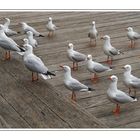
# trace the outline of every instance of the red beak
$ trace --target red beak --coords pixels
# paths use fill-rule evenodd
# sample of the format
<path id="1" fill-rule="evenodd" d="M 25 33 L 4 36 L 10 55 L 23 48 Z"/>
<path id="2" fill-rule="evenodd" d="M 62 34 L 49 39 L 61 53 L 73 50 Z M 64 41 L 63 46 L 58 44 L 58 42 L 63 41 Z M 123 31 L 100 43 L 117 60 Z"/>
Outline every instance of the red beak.
<path id="1" fill-rule="evenodd" d="M 63 65 L 60 65 L 61 68 L 63 68 Z"/>
<path id="2" fill-rule="evenodd" d="M 110 80 L 112 80 L 111 77 L 111 76 L 107 78 Z"/>

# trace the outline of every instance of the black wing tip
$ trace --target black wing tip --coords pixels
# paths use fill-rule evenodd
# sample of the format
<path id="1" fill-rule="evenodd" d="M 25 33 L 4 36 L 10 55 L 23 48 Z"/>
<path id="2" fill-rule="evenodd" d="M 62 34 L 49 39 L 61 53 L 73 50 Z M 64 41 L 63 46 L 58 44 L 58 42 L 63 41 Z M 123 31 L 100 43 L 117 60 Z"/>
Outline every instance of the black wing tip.
<path id="1" fill-rule="evenodd" d="M 131 98 L 136 99 L 138 99 L 134 96 L 130 96 Z"/>
<path id="2" fill-rule="evenodd" d="M 19 34 L 22 32 L 18 31 L 16 32 Z"/>
<path id="3" fill-rule="evenodd" d="M 21 52 L 25 52 L 25 48 L 20 47 L 19 50 L 20 48 Z"/>
<path id="4" fill-rule="evenodd" d="M 94 91 L 96 90 L 92 88 L 88 88 L 89 91 Z"/>
<path id="5" fill-rule="evenodd" d="M 49 75 L 56 76 L 56 74 L 49 71 L 47 71 L 46 75 Z"/>
<path id="6" fill-rule="evenodd" d="M 40 34 L 39 37 L 46 37 L 44 35 Z"/>

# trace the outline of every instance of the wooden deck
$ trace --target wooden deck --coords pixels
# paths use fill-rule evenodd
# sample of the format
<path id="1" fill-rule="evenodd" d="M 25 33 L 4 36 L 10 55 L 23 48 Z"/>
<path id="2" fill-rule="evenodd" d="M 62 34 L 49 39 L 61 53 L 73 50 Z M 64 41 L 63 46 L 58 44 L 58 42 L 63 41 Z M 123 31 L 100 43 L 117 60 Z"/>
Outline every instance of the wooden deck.
<path id="1" fill-rule="evenodd" d="M 133 73 L 140 78 L 140 40 L 136 40 L 136 47 L 133 49 L 128 48 L 129 41 L 127 40 L 125 28 L 129 26 L 133 26 L 135 30 L 140 31 L 140 12 L 9 12 L 0 12 L 0 23 L 3 23 L 3 18 L 8 16 L 11 20 L 11 28 L 20 31 L 19 22 L 24 21 L 28 23 L 44 34 L 46 37 L 37 39 L 39 43 L 39 47 L 34 49 L 35 54 L 41 57 L 50 70 L 57 71 L 57 76 L 50 80 L 45 81 L 40 79 L 38 82 L 31 83 L 31 74 L 25 67 L 22 62 L 22 57 L 12 52 L 12 61 L 3 61 L 2 58 L 4 51 L 0 48 L 0 84 L 0 127 L 3 128 L 77 128 L 108 128 L 106 127 L 115 128 L 140 128 L 140 101 L 135 103 L 127 104 L 121 106 L 121 115 L 116 117 L 112 113 L 112 109 L 116 106 L 107 99 L 106 94 L 107 89 L 110 82 L 107 79 L 109 75 L 114 74 L 119 77 L 118 87 L 125 91 L 129 90 L 122 84 L 122 76 L 123 70 L 120 68 L 126 64 L 131 64 L 133 69 Z M 90 80 L 90 73 L 86 70 L 85 63 L 81 63 L 78 71 L 71 74 L 83 83 L 90 85 L 96 88 L 96 92 L 86 93 L 77 93 L 77 103 L 72 102 L 70 98 L 71 92 L 64 87 L 63 82 L 63 72 L 59 66 L 61 64 L 71 65 L 71 64 L 66 55 L 67 46 L 69 42 L 73 43 L 76 47 L 77 50 L 85 54 L 92 54 L 97 61 L 100 62 L 104 61 L 106 57 L 102 51 L 103 41 L 99 39 L 97 41 L 97 47 L 93 47 L 89 46 L 89 40 L 87 36 L 92 20 L 96 20 L 96 26 L 99 32 L 99 37 L 106 34 L 110 35 L 113 46 L 124 51 L 124 55 L 115 56 L 113 63 L 114 68 L 112 72 L 99 74 L 100 80 L 98 84 L 93 84 Z M 47 36 L 47 32 L 45 26 L 47 20 L 49 16 L 52 16 L 56 25 L 59 27 L 54 38 L 50 39 Z M 26 35 L 20 34 L 12 37 L 19 45 L 23 44 L 22 40 Z M 137 97 L 140 98 L 140 91 L 137 91 Z"/>

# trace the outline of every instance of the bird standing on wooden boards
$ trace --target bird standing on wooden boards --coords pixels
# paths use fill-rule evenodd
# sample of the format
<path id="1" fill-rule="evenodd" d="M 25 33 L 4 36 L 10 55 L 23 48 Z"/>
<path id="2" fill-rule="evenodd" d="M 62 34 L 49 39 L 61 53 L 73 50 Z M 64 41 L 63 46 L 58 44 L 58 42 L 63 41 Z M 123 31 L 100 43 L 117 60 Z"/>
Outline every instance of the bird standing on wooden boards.
<path id="1" fill-rule="evenodd" d="M 113 57 L 113 56 L 118 55 L 120 55 L 122 53 L 123 55 L 123 52 L 122 52 L 111 45 L 110 38 L 110 36 L 106 35 L 100 38 L 104 40 L 103 50 L 105 54 L 106 56 L 107 54 L 107 61 L 106 62 L 110 64 L 111 65 L 112 65 Z"/>
<path id="2" fill-rule="evenodd" d="M 71 99 L 75 101 L 76 101 L 76 93 L 74 92 L 78 91 L 81 92 L 94 91 L 95 89 L 89 87 L 81 83 L 77 80 L 72 77 L 71 74 L 71 70 L 69 66 L 63 65 L 65 66 L 61 65 L 60 66 L 64 71 L 64 83 L 67 89 L 71 90 L 72 92 L 72 94 Z"/>
<path id="3" fill-rule="evenodd" d="M 50 76 L 55 76 L 55 73 L 50 72 L 46 66 L 44 64 L 42 60 L 33 53 L 33 47 L 29 44 L 28 43 L 27 39 L 24 39 L 25 42 L 26 40 L 26 44 L 24 44 L 24 46 L 26 49 L 25 53 L 24 54 L 23 60 L 25 65 L 32 73 L 32 81 L 34 81 L 38 80 L 38 74 L 44 79 L 47 80 L 45 79 L 49 79 L 52 77 Z M 35 78 L 34 73 L 36 73 L 37 75 Z"/>
<path id="4" fill-rule="evenodd" d="M 108 78 L 112 81 L 111 82 L 107 91 L 107 95 L 110 101 L 116 104 L 116 108 L 117 109 L 113 110 L 113 112 L 115 115 L 119 115 L 120 113 L 120 108 L 119 104 L 127 103 L 132 102 L 138 101 L 137 100 L 135 97 L 131 96 L 130 96 L 126 93 L 118 89 L 117 86 L 118 79 L 117 76 L 113 75 L 110 77 Z"/>
<path id="5" fill-rule="evenodd" d="M 128 39 L 131 41 L 130 48 L 134 48 L 135 44 L 135 40 L 140 39 L 140 34 L 134 31 L 132 27 L 128 27 L 126 30 L 128 31 L 127 34 Z"/>
<path id="6" fill-rule="evenodd" d="M 92 26 L 90 30 L 89 31 L 88 36 L 90 39 L 90 45 L 92 45 L 92 40 L 96 41 L 94 43 L 95 48 L 96 47 L 96 43 L 98 36 L 98 32 L 95 25 L 95 21 L 92 21 Z"/>
<path id="7" fill-rule="evenodd" d="M 22 27 L 22 31 L 23 29 L 24 33 L 28 33 L 26 32 L 31 31 L 32 32 L 34 36 L 40 37 L 44 37 L 44 35 L 43 35 L 37 31 L 37 30 L 30 26 L 26 23 L 24 22 L 20 22 L 20 23 Z"/>

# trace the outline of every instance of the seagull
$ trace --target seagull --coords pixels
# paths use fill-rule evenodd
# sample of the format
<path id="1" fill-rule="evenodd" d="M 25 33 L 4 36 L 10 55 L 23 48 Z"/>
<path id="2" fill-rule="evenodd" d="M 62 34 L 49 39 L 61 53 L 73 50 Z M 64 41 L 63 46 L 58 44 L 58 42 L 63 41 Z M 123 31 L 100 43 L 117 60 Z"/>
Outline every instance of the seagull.
<path id="1" fill-rule="evenodd" d="M 33 33 L 30 31 L 26 32 L 27 34 L 27 38 L 29 42 L 30 45 L 35 48 L 36 47 L 38 46 L 37 39 L 36 41 L 33 37 Z"/>
<path id="2" fill-rule="evenodd" d="M 98 81 L 98 77 L 96 73 L 99 73 L 107 71 L 111 71 L 112 69 L 109 67 L 103 65 L 99 63 L 92 60 L 92 55 L 88 55 L 87 58 L 87 68 L 89 72 L 94 73 L 93 78 L 92 76 L 91 80 L 96 83 Z"/>
<path id="3" fill-rule="evenodd" d="M 89 31 L 88 36 L 90 39 L 90 45 L 93 39 L 94 41 L 95 39 L 95 47 L 96 45 L 96 41 L 98 36 L 98 32 L 95 26 L 95 21 L 92 21 L 92 26 L 90 30 Z"/>
<path id="4" fill-rule="evenodd" d="M 5 18 L 6 21 L 3 26 L 4 31 L 7 36 L 10 36 L 18 34 L 19 32 L 14 31 L 11 29 L 9 29 L 10 23 L 10 19 L 9 18 Z"/>
<path id="5" fill-rule="evenodd" d="M 11 59 L 10 52 L 11 51 L 16 51 L 18 54 L 22 55 L 22 52 L 26 51 L 18 45 L 13 39 L 7 36 L 6 35 L 1 24 L 0 25 L 0 47 L 6 50 L 5 56 L 4 60 L 10 60 Z"/>
<path id="6" fill-rule="evenodd" d="M 128 31 L 127 34 L 128 39 L 130 39 L 131 43 L 130 47 L 133 48 L 135 45 L 134 46 L 135 40 L 140 39 L 140 34 L 134 31 L 132 27 L 128 27 L 126 30 Z"/>
<path id="7" fill-rule="evenodd" d="M 40 37 L 44 37 L 44 35 L 43 35 L 37 31 L 32 27 L 28 25 L 28 24 L 24 22 L 20 22 L 21 26 L 22 24 L 22 29 L 25 33 L 29 31 L 31 31 L 32 32 L 34 36 Z"/>
<path id="8" fill-rule="evenodd" d="M 103 47 L 103 49 L 106 56 L 107 54 L 107 63 L 111 64 L 112 65 L 113 56 L 118 55 L 120 55 L 122 53 L 123 55 L 123 52 L 122 52 L 111 45 L 110 39 L 111 38 L 107 35 L 104 36 L 100 38 L 104 40 L 105 40 Z M 111 57 L 110 61 L 109 58 L 109 57 Z"/>
<path id="9" fill-rule="evenodd" d="M 71 74 L 71 70 L 69 66 L 63 65 L 65 66 L 60 65 L 61 69 L 62 67 L 64 71 L 64 83 L 67 89 L 71 90 L 72 92 L 72 94 L 71 99 L 75 101 L 76 101 L 76 96 L 75 91 L 85 92 L 89 91 L 93 91 L 96 89 L 90 88 L 87 86 L 81 83 L 77 80 L 72 77 Z"/>
<path id="10" fill-rule="evenodd" d="M 52 75 L 53 76 L 56 76 L 54 73 L 50 72 L 46 66 L 44 64 L 40 58 L 36 56 L 33 52 L 33 47 L 29 44 L 25 44 L 24 46 L 26 49 L 25 54 L 24 52 L 23 60 L 26 67 L 28 69 L 32 72 L 32 82 L 38 80 L 38 74 L 44 79 L 47 80 L 45 79 L 50 79 Z M 34 73 L 35 73 L 37 74 L 36 78 L 34 77 Z"/>
<path id="11" fill-rule="evenodd" d="M 119 104 L 127 103 L 132 102 L 138 101 L 137 100 L 135 97 L 131 96 L 130 96 L 126 93 L 122 91 L 117 88 L 118 77 L 114 75 L 112 75 L 112 76 L 108 78 L 111 80 L 111 84 L 110 84 L 108 89 L 107 92 L 108 99 L 112 102 L 116 104 L 116 108 L 117 109 L 113 110 L 114 115 L 119 115 L 120 113 L 120 106 Z"/>
<path id="12" fill-rule="evenodd" d="M 59 28 L 55 26 L 57 25 L 53 24 L 52 19 L 53 18 L 49 17 L 48 22 L 46 25 L 47 30 L 49 31 L 48 35 L 49 37 L 53 36 L 55 30 Z"/>
<path id="13" fill-rule="evenodd" d="M 74 70 L 78 70 L 78 62 L 81 62 L 86 60 L 86 55 L 85 55 L 74 50 L 73 49 L 74 45 L 71 43 L 69 43 L 68 46 L 67 55 L 69 59 L 69 60 L 73 62 L 73 66 L 72 69 Z"/>
<path id="14" fill-rule="evenodd" d="M 134 90 L 134 96 L 136 96 L 136 89 L 140 89 L 140 78 L 138 78 L 131 74 L 131 69 L 132 71 L 131 65 L 126 65 L 122 68 L 124 69 L 123 79 L 124 83 L 129 89 L 129 95 L 131 92 L 131 88 L 135 89 Z"/>

